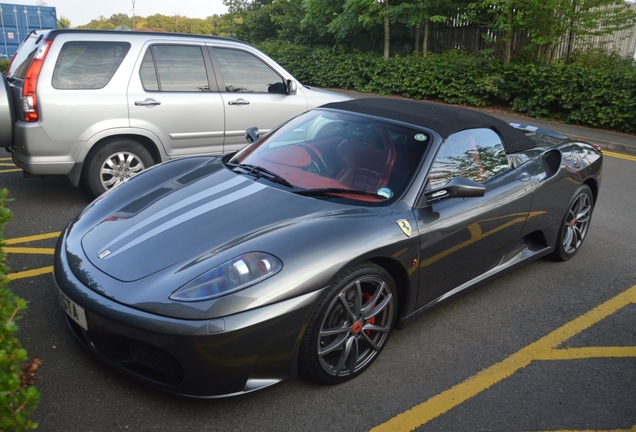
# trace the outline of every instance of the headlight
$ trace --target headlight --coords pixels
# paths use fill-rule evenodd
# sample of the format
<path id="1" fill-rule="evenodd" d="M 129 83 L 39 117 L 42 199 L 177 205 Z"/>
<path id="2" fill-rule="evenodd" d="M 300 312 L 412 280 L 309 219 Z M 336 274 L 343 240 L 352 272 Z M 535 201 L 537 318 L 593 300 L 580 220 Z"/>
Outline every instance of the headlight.
<path id="1" fill-rule="evenodd" d="M 213 299 L 245 288 L 255 284 L 279 272 L 282 268 L 282 262 L 274 256 L 261 252 L 251 252 L 239 256 L 222 264 L 194 279 L 171 294 L 169 299 L 180 301 L 199 301 Z"/>

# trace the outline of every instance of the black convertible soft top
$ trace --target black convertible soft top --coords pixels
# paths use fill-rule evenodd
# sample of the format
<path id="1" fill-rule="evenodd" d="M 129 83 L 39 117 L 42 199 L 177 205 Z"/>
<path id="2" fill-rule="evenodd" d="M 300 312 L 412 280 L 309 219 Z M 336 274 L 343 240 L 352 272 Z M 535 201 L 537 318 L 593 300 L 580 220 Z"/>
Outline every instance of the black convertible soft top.
<path id="1" fill-rule="evenodd" d="M 384 98 L 362 98 L 339 102 L 329 103 L 320 107 L 343 110 L 365 114 L 408 123 L 419 126 L 429 128 L 437 132 L 445 139 L 451 134 L 465 129 L 483 127 L 492 129 L 498 132 L 503 139 L 507 153 L 514 153 L 535 147 L 536 143 L 531 139 L 505 122 L 489 115 L 472 110 L 445 105 L 418 101 Z"/>

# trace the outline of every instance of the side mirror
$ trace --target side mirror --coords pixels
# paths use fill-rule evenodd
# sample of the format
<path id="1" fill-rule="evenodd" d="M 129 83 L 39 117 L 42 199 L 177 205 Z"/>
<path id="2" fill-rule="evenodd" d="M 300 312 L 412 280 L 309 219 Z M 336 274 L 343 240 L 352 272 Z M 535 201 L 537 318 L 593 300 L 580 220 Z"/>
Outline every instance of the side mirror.
<path id="1" fill-rule="evenodd" d="M 481 184 L 464 178 L 454 178 L 445 185 L 441 187 L 425 191 L 424 194 L 427 198 L 427 202 L 431 202 L 452 197 L 468 198 L 475 197 L 480 197 L 484 196 L 486 187 Z"/>
<path id="2" fill-rule="evenodd" d="M 246 128 L 246 133 L 245 138 L 248 143 L 251 144 L 255 142 L 260 138 L 259 129 L 256 127 L 251 127 L 247 129 Z"/>
<path id="3" fill-rule="evenodd" d="M 297 85 L 295 81 L 288 79 L 287 82 L 287 94 L 296 94 L 297 92 Z"/>

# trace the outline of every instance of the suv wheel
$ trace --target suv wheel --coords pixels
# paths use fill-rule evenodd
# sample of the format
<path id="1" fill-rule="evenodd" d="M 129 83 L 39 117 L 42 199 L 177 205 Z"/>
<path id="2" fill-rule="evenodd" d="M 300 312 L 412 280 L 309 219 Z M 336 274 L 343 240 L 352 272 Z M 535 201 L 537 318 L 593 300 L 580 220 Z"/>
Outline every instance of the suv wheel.
<path id="1" fill-rule="evenodd" d="M 84 181 L 90 192 L 96 197 L 120 183 L 128 179 L 154 164 L 154 161 L 149 151 L 143 146 L 134 140 L 123 138 L 110 140 L 91 156 L 86 167 L 85 176 Z"/>

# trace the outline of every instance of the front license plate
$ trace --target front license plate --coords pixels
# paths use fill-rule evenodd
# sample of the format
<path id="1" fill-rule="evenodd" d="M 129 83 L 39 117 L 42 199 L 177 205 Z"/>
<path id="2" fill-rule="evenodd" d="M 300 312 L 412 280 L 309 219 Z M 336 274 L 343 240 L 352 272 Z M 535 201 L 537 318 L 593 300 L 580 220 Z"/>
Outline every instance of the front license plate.
<path id="1" fill-rule="evenodd" d="M 85 310 L 74 302 L 68 297 L 60 290 L 58 288 L 58 294 L 59 300 L 63 308 L 68 316 L 85 330 L 88 330 L 88 326 L 86 317 Z"/>

